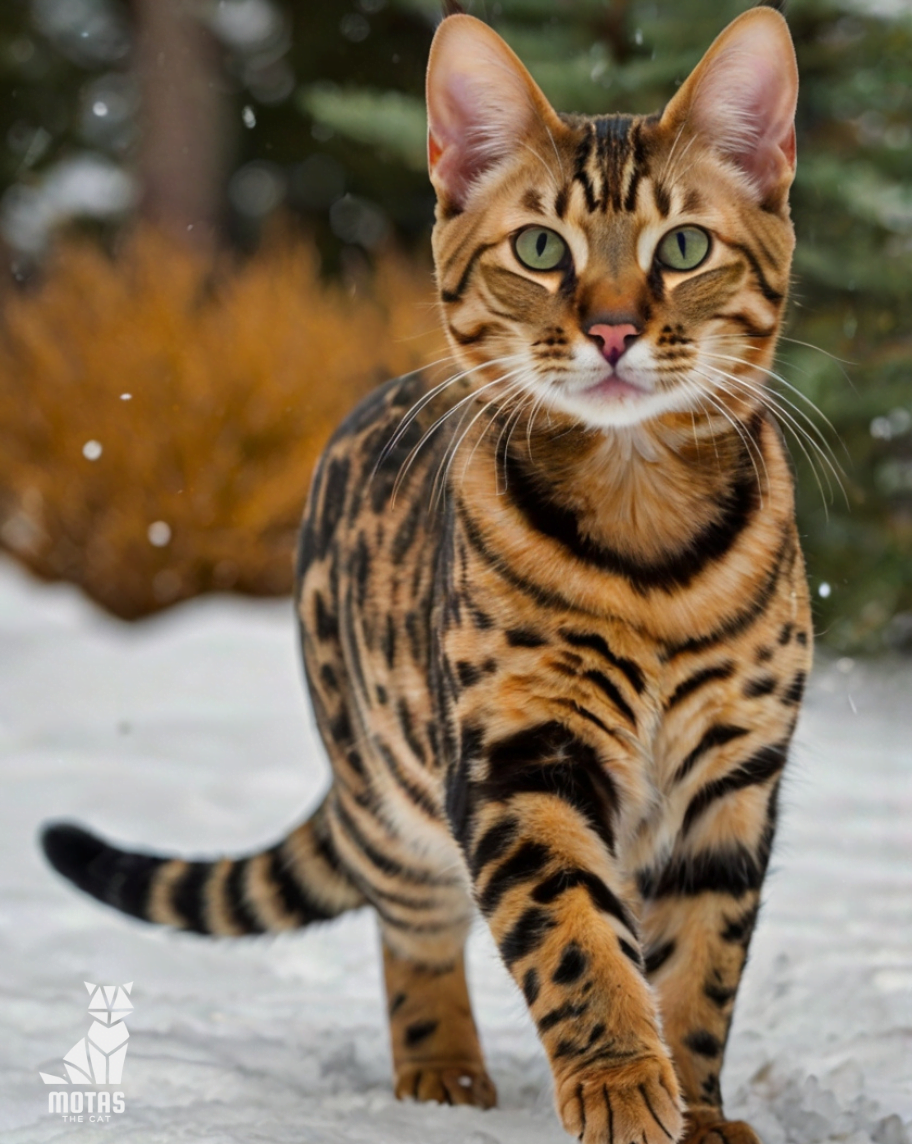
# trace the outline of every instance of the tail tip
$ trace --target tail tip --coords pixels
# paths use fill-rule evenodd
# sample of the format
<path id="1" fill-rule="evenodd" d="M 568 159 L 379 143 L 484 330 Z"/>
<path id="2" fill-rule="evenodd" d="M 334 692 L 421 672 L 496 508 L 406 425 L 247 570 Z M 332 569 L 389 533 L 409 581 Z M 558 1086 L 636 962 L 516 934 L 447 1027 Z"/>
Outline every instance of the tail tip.
<path id="1" fill-rule="evenodd" d="M 80 827 L 70 822 L 53 822 L 45 825 L 41 830 L 40 841 L 42 849 L 51 866 L 60 874 L 81 888 L 91 892 L 93 880 L 91 874 L 93 865 L 109 848 L 102 840 Z"/>

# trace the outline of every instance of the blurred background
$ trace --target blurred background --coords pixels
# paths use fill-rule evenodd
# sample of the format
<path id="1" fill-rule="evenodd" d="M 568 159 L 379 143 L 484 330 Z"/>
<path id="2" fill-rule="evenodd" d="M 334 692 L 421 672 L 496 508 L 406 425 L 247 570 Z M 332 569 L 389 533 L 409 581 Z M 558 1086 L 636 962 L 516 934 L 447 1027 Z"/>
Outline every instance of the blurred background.
<path id="1" fill-rule="evenodd" d="M 428 0 L 3 0 L 0 10 L 0 546 L 44 578 L 73 580 L 114 615 L 135 620 L 202 592 L 232 590 L 271 596 L 291 591 L 293 542 L 312 466 L 335 423 L 374 384 L 441 356 L 428 253 L 433 201 L 425 169 L 424 66 L 440 6 Z M 777 386 L 799 482 L 800 517 L 821 639 L 844 656 L 912 646 L 912 0 L 792 0 L 782 6 L 795 36 L 801 74 L 798 176 L 792 201 L 799 242 Z M 463 5 L 505 35 L 558 109 L 591 112 L 654 110 L 662 106 L 724 24 L 751 4 L 735 0 L 478 0 Z"/>

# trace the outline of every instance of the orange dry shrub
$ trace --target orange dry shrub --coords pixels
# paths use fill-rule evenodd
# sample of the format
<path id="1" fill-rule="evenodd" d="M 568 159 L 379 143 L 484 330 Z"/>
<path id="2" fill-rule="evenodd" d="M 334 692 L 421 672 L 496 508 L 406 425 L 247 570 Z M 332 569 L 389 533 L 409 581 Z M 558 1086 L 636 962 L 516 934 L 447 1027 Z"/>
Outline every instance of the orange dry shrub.
<path id="1" fill-rule="evenodd" d="M 286 594 L 292 586 L 294 541 L 314 462 L 334 427 L 363 394 L 378 383 L 442 356 L 429 271 L 391 254 L 381 260 L 375 274 L 357 289 L 321 281 L 317 254 L 305 239 L 284 237 L 242 265 L 219 265 L 154 233 L 136 234 L 113 261 L 89 242 L 65 243 L 34 292 L 6 296 L 0 323 L 0 544 L 44 578 L 72 580 L 112 613 L 131 620 L 203 592 L 228 589 L 255 594 Z"/>

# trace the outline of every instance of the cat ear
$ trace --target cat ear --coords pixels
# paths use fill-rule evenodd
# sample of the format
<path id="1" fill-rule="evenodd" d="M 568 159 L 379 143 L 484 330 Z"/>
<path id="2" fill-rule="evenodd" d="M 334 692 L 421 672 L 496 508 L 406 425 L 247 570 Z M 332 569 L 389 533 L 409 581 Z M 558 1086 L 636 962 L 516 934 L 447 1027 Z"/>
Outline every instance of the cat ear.
<path id="1" fill-rule="evenodd" d="M 798 89 L 798 75 L 794 49 L 785 19 L 770 7 L 757 7 L 742 14 L 720 34 L 663 113 L 662 122 L 675 132 L 685 129 L 697 133 L 744 172 L 757 191 L 761 200 L 788 188 L 794 176 L 796 153 L 794 122 Z"/>
<path id="2" fill-rule="evenodd" d="M 504 41 L 483 22 L 463 13 L 446 18 L 439 26 L 431 48 L 427 75 L 428 151 L 430 177 L 440 200 L 461 209 L 475 180 L 513 150 L 542 123 L 553 131 L 561 127 L 560 120 L 520 60 Z"/>

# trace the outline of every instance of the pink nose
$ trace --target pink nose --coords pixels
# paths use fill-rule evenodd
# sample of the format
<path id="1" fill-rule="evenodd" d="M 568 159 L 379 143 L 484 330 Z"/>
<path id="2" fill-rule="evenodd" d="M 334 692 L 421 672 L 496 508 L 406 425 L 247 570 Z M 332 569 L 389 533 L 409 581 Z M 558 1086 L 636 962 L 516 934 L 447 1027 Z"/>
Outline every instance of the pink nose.
<path id="1" fill-rule="evenodd" d="M 596 324 L 589 327 L 585 333 L 601 342 L 601 352 L 610 365 L 614 366 L 628 347 L 628 338 L 630 342 L 637 337 L 639 332 L 633 324 L 628 323 L 617 325 Z"/>

